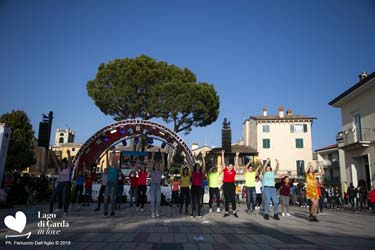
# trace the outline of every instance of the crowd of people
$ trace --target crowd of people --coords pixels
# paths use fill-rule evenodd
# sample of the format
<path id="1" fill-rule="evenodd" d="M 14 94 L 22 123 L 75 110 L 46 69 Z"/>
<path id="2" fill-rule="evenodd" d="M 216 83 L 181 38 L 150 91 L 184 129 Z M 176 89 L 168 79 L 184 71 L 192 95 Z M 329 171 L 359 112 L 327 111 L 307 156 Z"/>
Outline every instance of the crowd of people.
<path id="1" fill-rule="evenodd" d="M 210 168 L 207 173 L 204 163 L 202 167 L 197 163 L 192 166 L 185 166 L 181 167 L 179 176 L 173 176 L 170 182 L 172 197 L 170 205 L 176 205 L 181 215 L 184 210 L 186 216 L 190 213 L 191 217 L 202 216 L 203 195 L 207 186 L 209 191 L 208 208 L 210 214 L 216 204 L 216 213 L 221 213 L 221 203 L 224 203 L 224 217 L 233 216 L 238 217 L 237 203 L 242 192 L 242 200 L 246 201 L 246 213 L 253 216 L 261 211 L 265 220 L 269 220 L 271 215 L 273 219 L 280 220 L 279 216 L 292 216 L 288 206 L 309 207 L 310 221 L 318 223 L 317 214 L 322 213 L 324 208 L 339 209 L 345 205 L 355 207 L 360 211 L 364 211 L 368 206 L 372 206 L 371 211 L 375 214 L 375 192 L 374 188 L 368 195 L 364 182 L 360 182 L 356 189 L 351 183 L 342 199 L 341 190 L 336 186 L 326 187 L 321 181 L 324 174 L 323 168 L 315 169 L 310 163 L 305 173 L 306 185 L 302 183 L 295 185 L 295 180 L 287 176 L 282 177 L 278 183 L 275 178 L 279 168 L 279 162 L 275 158 L 275 168 L 271 168 L 270 159 L 263 161 L 259 159 L 257 168 L 252 160 L 246 165 L 244 175 L 245 181 L 242 191 L 236 183 L 236 170 L 238 166 L 238 152 L 234 164 L 225 165 L 224 159 L 221 165 Z M 87 168 L 85 163 L 73 178 L 72 163 L 69 151 L 68 157 L 54 164 L 59 166 L 57 179 L 44 176 L 37 177 L 33 176 L 8 173 L 5 177 L 4 188 L 0 194 L 0 199 L 6 199 L 8 204 L 32 204 L 36 202 L 49 201 L 51 214 L 55 211 L 55 202 L 58 201 L 58 209 L 63 210 L 65 216 L 67 216 L 69 209 L 92 205 L 92 184 L 98 181 L 101 185 L 95 207 L 95 211 L 100 211 L 101 206 L 104 202 L 104 216 L 114 216 L 116 208 L 119 209 L 123 199 L 124 187 L 126 181 L 130 187 L 127 195 L 130 206 L 136 206 L 136 212 L 144 212 L 147 201 L 147 190 L 149 186 L 151 217 L 160 217 L 161 192 L 162 180 L 164 169 L 164 163 L 154 160 L 154 153 L 151 158 L 138 159 L 129 175 L 125 177 L 119 166 L 114 151 L 109 158 L 109 152 L 105 153 L 108 165 L 104 170 L 102 162 L 99 173 L 92 168 Z M 226 152 L 222 150 L 222 160 Z M 281 205 L 281 213 L 279 213 L 279 205 Z"/>

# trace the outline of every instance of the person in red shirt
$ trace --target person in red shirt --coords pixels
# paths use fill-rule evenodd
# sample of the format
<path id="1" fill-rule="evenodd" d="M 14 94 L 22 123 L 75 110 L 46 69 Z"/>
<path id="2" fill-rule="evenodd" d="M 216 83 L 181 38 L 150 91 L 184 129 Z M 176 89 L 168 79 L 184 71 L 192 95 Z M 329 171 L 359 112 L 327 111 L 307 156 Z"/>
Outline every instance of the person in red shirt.
<path id="1" fill-rule="evenodd" d="M 229 164 L 229 166 L 225 166 L 225 162 L 224 157 L 225 152 L 223 149 L 222 154 L 222 169 L 219 170 L 219 174 L 223 173 L 224 177 L 223 182 L 223 187 L 225 208 L 225 212 L 224 217 L 230 216 L 229 215 L 229 203 L 233 204 L 232 205 L 233 215 L 238 218 L 237 212 L 236 211 L 235 190 L 235 180 L 236 172 L 232 164 Z M 238 157 L 239 153 L 237 151 L 236 155 L 235 166 L 236 168 L 238 164 Z"/>
<path id="2" fill-rule="evenodd" d="M 198 210 L 198 217 L 201 217 L 201 204 L 202 186 L 202 182 L 204 174 L 204 168 L 200 168 L 200 165 L 196 162 L 193 167 L 193 171 L 191 175 L 192 177 L 191 193 L 192 205 L 192 210 L 191 217 L 195 217 L 195 211 Z"/>
<path id="3" fill-rule="evenodd" d="M 373 185 L 372 189 L 369 194 L 368 197 L 369 200 L 371 205 L 371 213 L 375 214 L 375 188 Z"/>
<path id="4" fill-rule="evenodd" d="M 129 192 L 130 200 L 130 207 L 134 206 L 133 205 L 133 199 L 135 199 L 137 192 L 138 179 L 137 172 L 134 170 L 132 170 L 129 175 L 130 188 Z"/>
<path id="5" fill-rule="evenodd" d="M 90 206 L 90 203 L 92 199 L 92 186 L 93 182 L 95 179 L 95 174 L 93 171 L 89 170 L 88 170 L 85 175 L 85 190 L 84 201 L 83 206 Z"/>
<path id="6" fill-rule="evenodd" d="M 137 207 L 136 211 L 139 211 L 139 209 L 142 213 L 144 210 L 144 205 L 147 200 L 146 191 L 147 193 L 147 178 L 149 173 L 144 165 L 140 165 L 138 163 L 136 169 L 138 173 L 137 192 L 137 201 L 136 205 Z M 141 208 L 138 207 L 141 206 Z"/>

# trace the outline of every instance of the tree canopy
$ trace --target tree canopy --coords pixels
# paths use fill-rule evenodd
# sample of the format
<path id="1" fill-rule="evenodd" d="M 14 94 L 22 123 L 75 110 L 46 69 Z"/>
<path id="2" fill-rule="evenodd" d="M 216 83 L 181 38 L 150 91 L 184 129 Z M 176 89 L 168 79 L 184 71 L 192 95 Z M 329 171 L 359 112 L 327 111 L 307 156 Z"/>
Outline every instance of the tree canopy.
<path id="1" fill-rule="evenodd" d="M 3 114 L 0 118 L 0 122 L 5 124 L 11 128 L 11 134 L 5 167 L 8 169 L 22 169 L 26 168 L 35 163 L 33 148 L 34 136 L 34 132 L 30 123 L 30 121 L 27 115 L 24 111 L 18 110 Z"/>
<path id="2" fill-rule="evenodd" d="M 152 58 L 144 55 L 131 59 L 127 58 L 114 60 L 106 64 L 100 64 L 95 79 L 88 81 L 87 86 L 88 94 L 104 114 L 112 116 L 116 120 L 140 118 L 144 119 L 161 118 L 167 122 L 173 122 L 173 129 L 177 132 L 185 131 L 185 133 L 189 133 L 192 126 L 199 127 L 206 126 L 217 120 L 219 112 L 219 98 L 212 84 L 197 82 L 196 76 L 187 68 L 182 69 L 174 65 L 170 65 L 162 61 L 159 62 Z"/>

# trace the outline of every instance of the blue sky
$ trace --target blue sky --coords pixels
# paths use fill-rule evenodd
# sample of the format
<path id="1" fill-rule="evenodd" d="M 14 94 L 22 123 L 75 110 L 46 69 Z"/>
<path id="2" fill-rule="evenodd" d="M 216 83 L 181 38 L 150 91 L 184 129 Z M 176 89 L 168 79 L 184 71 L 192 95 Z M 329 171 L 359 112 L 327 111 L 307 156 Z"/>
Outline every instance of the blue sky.
<path id="1" fill-rule="evenodd" d="M 30 117 L 34 129 L 37 133 L 41 114 L 52 110 L 55 114 L 53 129 L 69 126 L 76 131 L 76 142 L 83 142 L 95 132 L 114 120 L 110 117 L 104 116 L 87 94 L 86 87 L 87 81 L 94 78 L 99 64 L 108 62 L 116 58 L 135 57 L 142 54 L 190 69 L 196 74 L 198 80 L 214 84 L 220 98 L 220 116 L 216 122 L 205 128 L 194 128 L 191 134 L 183 137 L 189 146 L 192 142 L 219 146 L 221 142 L 221 124 L 225 116 L 231 121 L 233 142 L 242 138 L 242 122 L 251 115 L 261 115 L 263 106 L 267 106 L 270 114 L 276 114 L 279 105 L 292 109 L 293 113 L 317 117 L 313 127 L 313 145 L 314 149 L 335 143 L 335 137 L 341 126 L 340 110 L 328 106 L 328 102 L 358 81 L 358 74 L 363 71 L 375 72 L 375 0 L 311 1 L 292 0 L 288 1 L 173 1 L 33 1 L 1 0 L 0 5 L 0 114 L 16 109 L 25 110 Z"/>

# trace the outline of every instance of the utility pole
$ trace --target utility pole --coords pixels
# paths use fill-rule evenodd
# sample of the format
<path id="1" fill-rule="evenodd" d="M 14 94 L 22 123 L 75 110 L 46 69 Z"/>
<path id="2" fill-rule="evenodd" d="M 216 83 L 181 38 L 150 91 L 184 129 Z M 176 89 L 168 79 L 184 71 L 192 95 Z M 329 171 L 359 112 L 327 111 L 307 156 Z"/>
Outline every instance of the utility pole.
<path id="1" fill-rule="evenodd" d="M 49 111 L 48 115 L 42 114 L 42 120 L 39 125 L 38 145 L 38 146 L 46 148 L 45 149 L 45 153 L 44 166 L 41 170 L 42 174 L 45 174 L 48 167 L 49 146 L 51 132 L 53 116 L 53 112 Z"/>

